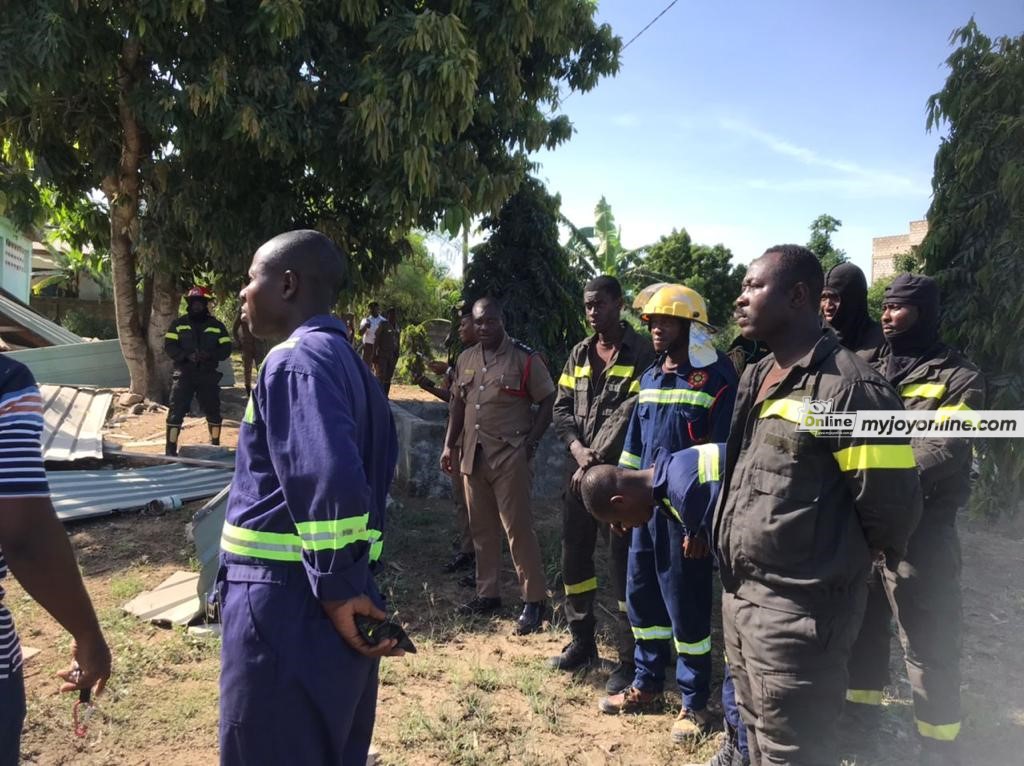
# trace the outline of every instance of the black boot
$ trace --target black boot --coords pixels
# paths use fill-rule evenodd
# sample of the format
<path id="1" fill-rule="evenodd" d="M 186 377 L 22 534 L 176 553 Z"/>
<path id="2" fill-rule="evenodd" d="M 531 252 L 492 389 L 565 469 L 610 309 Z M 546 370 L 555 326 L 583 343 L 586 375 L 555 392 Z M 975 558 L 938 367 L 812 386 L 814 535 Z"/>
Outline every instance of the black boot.
<path id="1" fill-rule="evenodd" d="M 633 662 L 629 661 L 620 661 L 613 669 L 606 684 L 606 691 L 611 695 L 619 694 L 632 685 L 635 677 L 635 666 Z"/>
<path id="2" fill-rule="evenodd" d="M 177 442 L 180 431 L 180 426 L 168 425 L 166 428 L 166 436 L 165 455 L 170 456 L 177 456 Z"/>
<path id="3" fill-rule="evenodd" d="M 221 423 L 208 423 L 208 428 L 210 436 L 210 443 L 214 446 L 220 446 Z"/>
<path id="4" fill-rule="evenodd" d="M 536 602 L 526 602 L 523 609 L 517 621 L 515 632 L 518 635 L 525 635 L 530 633 L 539 632 L 542 628 L 546 610 L 546 601 L 538 601 Z"/>
<path id="5" fill-rule="evenodd" d="M 553 669 L 572 672 L 598 665 L 599 659 L 596 644 L 592 635 L 588 638 L 581 633 L 573 632 L 571 641 L 564 647 L 560 655 L 550 658 L 548 664 Z"/>
<path id="6" fill-rule="evenodd" d="M 723 740 L 718 750 L 712 757 L 707 766 L 749 766 L 750 762 L 743 754 L 739 747 L 737 735 L 736 731 L 726 723 L 726 736 Z"/>

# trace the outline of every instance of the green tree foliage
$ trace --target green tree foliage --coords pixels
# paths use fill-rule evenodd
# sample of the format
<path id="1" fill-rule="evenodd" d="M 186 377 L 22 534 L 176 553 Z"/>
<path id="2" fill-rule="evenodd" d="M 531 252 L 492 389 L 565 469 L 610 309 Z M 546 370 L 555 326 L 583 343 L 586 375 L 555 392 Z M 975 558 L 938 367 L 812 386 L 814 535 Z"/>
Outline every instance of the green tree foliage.
<path id="1" fill-rule="evenodd" d="M 828 214 L 822 214 L 813 221 L 810 226 L 811 235 L 808 241 L 807 246 L 819 259 L 825 271 L 840 263 L 846 262 L 848 258 L 844 250 L 835 248 L 832 243 L 831 237 L 842 225 L 841 221 Z"/>
<path id="2" fill-rule="evenodd" d="M 989 409 L 1024 409 L 1024 357 L 1021 353 L 1021 329 L 1024 325 L 1024 242 L 1024 36 L 991 39 L 981 33 L 973 20 L 953 33 L 950 41 L 958 46 L 947 60 L 949 75 L 943 88 L 928 100 L 928 129 L 947 128 L 934 162 L 933 200 L 927 215 L 929 230 L 919 249 L 927 272 L 939 280 L 944 300 L 944 338 L 962 349 L 986 373 Z M 982 449 L 981 475 L 973 497 L 976 508 L 994 516 L 1004 511 L 1012 514 L 1020 508 L 1024 481 L 1024 447 L 1019 440 L 998 439 L 974 443 Z"/>
<path id="3" fill-rule="evenodd" d="M 601 275 L 613 276 L 623 281 L 628 281 L 643 255 L 643 249 L 629 250 L 623 247 L 621 240 L 621 227 L 617 226 L 611 206 L 603 195 L 595 207 L 595 222 L 593 226 L 579 228 L 563 217 L 560 221 L 570 228 L 570 237 L 566 246 L 579 268 L 590 277 Z"/>
<path id="4" fill-rule="evenodd" d="M 421 324 L 403 325 L 401 341 L 401 354 L 396 367 L 395 377 L 398 382 L 409 384 L 414 383 L 427 372 L 426 361 L 433 359 L 434 353 L 426 328 Z"/>
<path id="5" fill-rule="evenodd" d="M 644 267 L 649 273 L 659 276 L 661 280 L 682 283 L 700 293 L 707 301 L 710 320 L 714 325 L 721 326 L 728 322 L 733 312 L 733 303 L 739 293 L 746 270 L 745 266 L 732 264 L 732 252 L 721 243 L 713 246 L 693 244 L 688 233 L 684 230 L 673 230 L 671 235 L 661 237 L 658 243 L 648 247 L 646 257 L 643 262 Z"/>
<path id="6" fill-rule="evenodd" d="M 180 290 L 198 273 L 215 273 L 220 289 L 236 291 L 253 248 L 268 237 L 289 228 L 316 227 L 333 236 L 351 254 L 357 286 L 375 285 L 408 251 L 404 233 L 411 227 L 457 229 L 474 214 L 496 210 L 516 189 L 529 165 L 529 153 L 567 140 L 573 128 L 557 110 L 564 91 L 588 90 L 618 67 L 619 39 L 594 21 L 595 5 L 588 0 L 551 0 L 541 3 L 482 0 L 412 1 L 382 4 L 372 0 L 309 0 L 124 2 L 119 0 L 8 0 L 0 17 L 0 186 L 7 208 L 26 218 L 38 186 L 52 189 L 57 204 L 72 206 L 91 193 L 108 218 L 106 237 L 91 244 L 110 253 L 118 327 L 134 390 L 157 397 L 167 389 L 161 338 L 178 307 Z"/>
<path id="7" fill-rule="evenodd" d="M 371 300 L 378 301 L 383 312 L 392 307 L 397 308 L 400 323 L 404 326 L 418 324 L 430 319 L 448 318 L 452 308 L 459 299 L 461 287 L 459 281 L 451 277 L 446 267 L 437 263 L 426 248 L 423 235 L 414 232 L 408 237 L 412 250 L 399 264 L 389 271 L 380 287 L 363 293 L 357 301 L 357 316 L 364 316 L 368 311 L 368 305 Z"/>
<path id="8" fill-rule="evenodd" d="M 571 257 L 559 243 L 559 197 L 548 194 L 540 182 L 530 177 L 497 214 L 482 221 L 482 229 L 491 233 L 487 241 L 475 247 L 465 278 L 464 297 L 470 302 L 489 295 L 503 301 L 507 332 L 544 354 L 553 373 L 559 371 L 573 345 L 585 336 L 581 298 L 585 275 L 573 266 Z"/>

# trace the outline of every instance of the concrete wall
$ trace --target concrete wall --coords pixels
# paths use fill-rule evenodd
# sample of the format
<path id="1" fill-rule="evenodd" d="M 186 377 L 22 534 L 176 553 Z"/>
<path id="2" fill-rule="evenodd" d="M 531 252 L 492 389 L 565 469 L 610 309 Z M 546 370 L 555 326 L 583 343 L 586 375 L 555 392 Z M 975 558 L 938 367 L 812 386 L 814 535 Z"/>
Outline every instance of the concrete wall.
<path id="1" fill-rule="evenodd" d="M 421 402 L 403 401 L 400 405 L 392 401 L 391 406 L 396 423 L 400 447 L 398 469 L 395 485 L 397 492 L 414 497 L 450 497 L 450 479 L 438 468 L 447 422 L 447 405 L 441 402 Z M 552 498 L 561 495 L 570 474 L 567 451 L 550 427 L 541 442 L 534 464 L 533 497 Z"/>
<path id="2" fill-rule="evenodd" d="M 927 233 L 927 220 L 918 220 L 909 222 L 909 232 L 906 234 L 877 237 L 872 240 L 872 264 L 871 283 L 881 278 L 891 276 L 895 273 L 895 256 L 911 252 L 913 248 L 919 246 Z"/>

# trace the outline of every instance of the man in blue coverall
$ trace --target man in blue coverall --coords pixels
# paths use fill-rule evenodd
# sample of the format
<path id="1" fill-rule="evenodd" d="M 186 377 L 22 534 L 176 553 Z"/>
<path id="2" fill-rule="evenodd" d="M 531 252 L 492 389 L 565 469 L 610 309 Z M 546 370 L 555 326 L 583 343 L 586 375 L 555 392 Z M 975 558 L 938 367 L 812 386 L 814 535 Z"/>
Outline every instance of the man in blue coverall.
<path id="1" fill-rule="evenodd" d="M 603 698 L 598 707 L 607 714 L 640 712 L 657 707 L 670 654 L 670 641 L 674 641 L 677 654 L 676 673 L 684 704 L 672 728 L 672 740 L 678 743 L 709 733 L 713 720 L 706 709 L 710 690 L 711 662 L 710 630 L 713 574 L 709 538 L 701 533 L 685 537 L 680 525 L 672 525 L 660 514 L 632 532 L 627 571 L 627 611 L 636 641 L 634 682 L 624 692 Z M 641 378 L 637 404 L 633 412 L 619 465 L 632 470 L 651 467 L 658 448 L 672 452 L 706 442 L 724 442 L 728 435 L 738 378 L 731 360 L 712 346 L 706 303 L 698 293 L 682 285 L 668 284 L 655 291 L 643 308 L 642 319 L 650 324 L 653 346 L 660 356 Z"/>
<path id="2" fill-rule="evenodd" d="M 710 540 L 714 509 L 720 492 L 722 467 L 724 463 L 725 443 L 698 445 L 673 453 L 661 449 L 656 453 L 654 467 L 643 470 L 632 470 L 607 466 L 596 466 L 584 476 L 581 490 L 586 508 L 600 523 L 607 523 L 621 532 L 645 526 L 651 519 L 655 510 L 672 526 L 682 526 L 683 540 L 701 535 Z M 726 737 L 707 766 L 750 766 L 745 729 L 741 722 L 733 681 L 726 664 L 722 690 Z"/>
<path id="3" fill-rule="evenodd" d="M 379 385 L 353 350 L 344 324 L 328 314 L 347 278 L 347 261 L 335 244 L 317 231 L 294 231 L 274 237 L 256 251 L 242 297 L 242 317 L 257 338 L 286 338 L 267 354 L 240 427 L 236 467 L 221 544 L 220 594 L 223 624 L 220 739 L 222 764 L 335 764 L 364 766 L 375 718 L 379 657 L 399 654 L 392 639 L 371 646 L 359 636 L 354 617 L 386 618 L 371 569 L 381 552 L 386 497 L 397 463 L 397 439 L 390 409 Z"/>

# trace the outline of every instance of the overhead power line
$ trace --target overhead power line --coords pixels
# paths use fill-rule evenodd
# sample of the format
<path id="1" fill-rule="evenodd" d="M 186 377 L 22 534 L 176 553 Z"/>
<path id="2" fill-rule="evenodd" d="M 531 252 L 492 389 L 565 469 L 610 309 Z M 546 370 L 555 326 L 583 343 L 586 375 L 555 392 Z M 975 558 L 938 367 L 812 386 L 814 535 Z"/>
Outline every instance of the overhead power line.
<path id="1" fill-rule="evenodd" d="M 673 0 L 670 3 L 624 45 L 622 49 L 623 51 L 627 48 L 651 27 L 675 5 L 679 0 Z"/>

